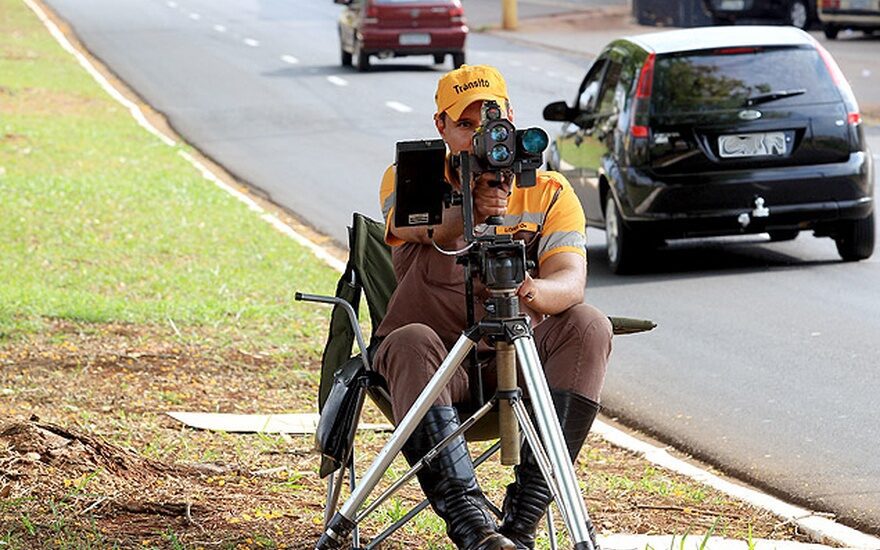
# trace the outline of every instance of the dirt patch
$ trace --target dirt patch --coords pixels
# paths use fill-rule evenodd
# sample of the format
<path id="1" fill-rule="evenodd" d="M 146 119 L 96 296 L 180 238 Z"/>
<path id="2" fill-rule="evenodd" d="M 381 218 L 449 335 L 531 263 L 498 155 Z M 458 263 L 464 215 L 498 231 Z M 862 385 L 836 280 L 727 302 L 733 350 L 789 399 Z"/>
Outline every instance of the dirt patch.
<path id="1" fill-rule="evenodd" d="M 23 52 L 9 52 L 5 51 L 0 53 L 0 59 L 12 61 L 33 60 L 37 59 L 40 57 L 38 53 L 31 51 Z"/>
<path id="2" fill-rule="evenodd" d="M 53 91 L 42 88 L 25 88 L 16 91 L 9 97 L 13 98 L 0 107 L 0 112 L 27 112 L 33 115 L 82 114 L 95 110 L 103 110 L 107 108 L 105 99 L 84 97 L 70 92 Z"/>
<path id="3" fill-rule="evenodd" d="M 170 327 L 123 324 L 95 325 L 55 322 L 43 334 L 0 345 L 0 524 L 10 533 L 8 548 L 55 548 L 59 545 L 99 548 L 264 547 L 311 548 L 319 535 L 326 484 L 317 474 L 319 462 L 310 437 L 215 433 L 187 429 L 161 413 L 172 410 L 235 412 L 310 412 L 316 408 L 318 357 L 277 349 L 256 349 L 247 343 L 219 341 L 206 328 L 182 342 Z M 589 509 L 600 531 L 663 534 L 704 533 L 715 524 L 716 533 L 745 539 L 750 529 L 754 537 L 803 540 L 787 522 L 669 472 L 660 471 L 634 455 L 592 435 L 578 465 Z M 385 548 L 446 544 L 441 524 L 429 512 L 394 536 Z M 362 527 L 366 536 L 378 532 L 387 520 L 421 499 L 420 489 L 411 485 Z M 480 469 L 481 484 L 494 502 L 499 503 L 513 474 L 492 460 Z M 382 447 L 387 435 L 366 433 L 359 436 L 359 459 L 362 469 Z M 368 421 L 386 421 L 374 407 L 367 409 Z M 398 458 L 391 470 L 401 474 L 405 464 Z"/>
<path id="4" fill-rule="evenodd" d="M 197 543 L 198 539 L 217 540 L 217 531 L 223 533 L 219 540 L 232 543 L 260 535 L 277 537 L 280 528 L 257 516 L 241 518 L 243 510 L 252 510 L 256 505 L 265 511 L 264 518 L 284 518 L 294 523 L 308 519 L 308 509 L 298 512 L 247 481 L 254 476 L 214 465 L 174 465 L 143 458 L 134 452 L 93 436 L 47 423 L 30 421 L 9 423 L 0 429 L 0 446 L 6 446 L 0 457 L 0 477 L 5 478 L 3 523 L 36 526 L 21 535 L 22 547 L 33 547 L 98 537 L 107 543 L 125 547 L 164 546 L 173 540 Z"/>

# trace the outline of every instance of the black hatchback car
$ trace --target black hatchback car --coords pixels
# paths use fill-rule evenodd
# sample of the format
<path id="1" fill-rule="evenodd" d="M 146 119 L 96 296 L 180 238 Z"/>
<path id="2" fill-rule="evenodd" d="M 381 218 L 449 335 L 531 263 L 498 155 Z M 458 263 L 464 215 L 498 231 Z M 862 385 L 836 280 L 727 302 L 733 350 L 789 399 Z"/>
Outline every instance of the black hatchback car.
<path id="1" fill-rule="evenodd" d="M 815 20 L 817 15 L 816 0 L 704 0 L 704 4 L 712 19 L 715 24 L 732 24 L 742 20 L 761 19 L 793 26 L 803 29 L 808 28 L 811 22 Z"/>
<path id="2" fill-rule="evenodd" d="M 583 203 L 588 225 L 606 229 L 608 262 L 616 274 L 636 269 L 647 247 L 660 245 L 668 239 L 768 232 L 772 240 L 790 240 L 803 230 L 834 238 L 841 258 L 852 261 L 868 258 L 874 249 L 874 179 L 872 157 L 867 148 L 860 112 L 848 83 L 829 53 L 811 36 L 793 27 L 741 27 L 683 29 L 615 40 L 602 51 L 579 86 L 573 107 L 562 100 L 545 106 L 544 119 L 566 122 L 548 150 L 547 167 L 565 173 Z"/>

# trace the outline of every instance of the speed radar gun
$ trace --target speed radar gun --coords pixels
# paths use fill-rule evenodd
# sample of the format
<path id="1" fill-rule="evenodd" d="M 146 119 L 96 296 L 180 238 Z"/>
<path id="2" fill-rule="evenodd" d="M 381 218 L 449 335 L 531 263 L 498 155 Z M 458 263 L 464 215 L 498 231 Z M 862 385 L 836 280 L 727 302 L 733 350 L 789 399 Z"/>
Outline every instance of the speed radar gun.
<path id="1" fill-rule="evenodd" d="M 398 227 L 437 225 L 441 222 L 444 207 L 461 206 L 465 248 L 456 252 L 465 269 L 467 313 L 469 328 L 464 331 L 350 496 L 329 521 L 316 549 L 339 549 L 356 526 L 427 463 L 430 458 L 497 406 L 502 465 L 519 464 L 521 432 L 533 450 L 576 550 L 594 550 L 589 534 L 589 520 L 535 344 L 529 317 L 520 312 L 517 290 L 526 277 L 527 265 L 524 241 L 490 231 L 475 233 L 471 191 L 477 177 L 486 172 L 515 174 L 517 186 L 535 186 L 535 170 L 542 164 L 542 154 L 548 143 L 547 133 L 539 127 L 517 130 L 494 101 L 484 101 L 481 124 L 473 138 L 473 154 L 464 152 L 452 158 L 461 182 L 461 192 L 454 192 L 444 178 L 446 150 L 442 140 L 403 141 L 397 143 L 395 223 Z M 470 372 L 476 410 L 462 425 L 365 508 L 364 503 L 442 390 L 483 338 L 495 348 L 498 377 L 496 394 L 484 404 L 475 361 Z M 489 296 L 485 303 L 486 317 L 475 321 L 473 281 L 476 277 L 486 286 Z M 523 402 L 516 369 L 518 360 L 534 414 L 534 424 Z"/>

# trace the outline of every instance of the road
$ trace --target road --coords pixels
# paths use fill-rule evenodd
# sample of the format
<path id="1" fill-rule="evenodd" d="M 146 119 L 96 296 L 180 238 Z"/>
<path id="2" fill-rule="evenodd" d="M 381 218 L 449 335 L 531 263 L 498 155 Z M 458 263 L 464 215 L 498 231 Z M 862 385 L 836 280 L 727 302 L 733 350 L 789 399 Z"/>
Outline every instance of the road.
<path id="1" fill-rule="evenodd" d="M 654 318 L 661 326 L 650 334 L 618 338 L 603 398 L 606 410 L 738 475 L 817 509 L 833 511 L 847 522 L 876 533 L 880 524 L 880 460 L 875 449 L 879 440 L 880 342 L 880 265 L 877 258 L 856 264 L 841 264 L 831 241 L 804 235 L 790 243 L 736 242 L 721 249 L 717 242 L 695 241 L 676 244 L 655 257 L 656 268 L 638 277 L 613 277 L 604 262 L 604 234 L 589 230 L 591 275 L 585 298 L 611 314 Z M 382 171 L 392 160 L 395 140 L 434 136 L 432 95 L 438 76 L 447 69 L 417 58 L 379 62 L 372 73 L 360 74 L 339 67 L 334 21 L 339 8 L 331 3 L 308 0 L 242 0 L 233 4 L 199 0 L 48 0 L 91 50 L 156 109 L 166 114 L 176 130 L 208 155 L 322 231 L 343 242 L 352 210 L 379 216 L 377 188 Z M 585 57 L 512 42 L 507 35 L 473 34 L 468 42 L 469 63 L 494 63 L 507 75 L 520 126 L 539 124 L 542 106 L 555 99 L 571 98 L 589 62 Z M 880 75 L 880 43 L 874 41 L 865 66 Z M 880 151 L 880 132 L 871 131 L 873 150 Z"/>

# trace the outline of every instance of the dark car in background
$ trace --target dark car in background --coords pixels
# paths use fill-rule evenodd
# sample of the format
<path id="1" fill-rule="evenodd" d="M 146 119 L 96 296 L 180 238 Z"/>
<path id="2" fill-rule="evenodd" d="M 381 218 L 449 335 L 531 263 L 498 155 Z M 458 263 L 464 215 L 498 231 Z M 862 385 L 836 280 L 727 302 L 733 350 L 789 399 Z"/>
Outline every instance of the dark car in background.
<path id="1" fill-rule="evenodd" d="M 738 22 L 761 19 L 805 29 L 816 19 L 816 0 L 703 0 L 715 24 L 732 24 Z"/>
<path id="2" fill-rule="evenodd" d="M 344 67 L 353 65 L 360 71 L 367 71 L 370 67 L 370 57 L 387 58 L 417 55 L 430 55 L 438 65 L 449 55 L 455 69 L 465 63 L 465 41 L 469 31 L 460 0 L 333 0 L 338 4 L 346 5 L 338 20 L 341 62 Z"/>
<path id="3" fill-rule="evenodd" d="M 616 274 L 637 269 L 649 248 L 677 238 L 769 233 L 771 240 L 790 240 L 806 229 L 835 240 L 840 257 L 849 261 L 869 258 L 874 248 L 873 158 L 868 150 L 858 106 L 847 81 L 828 52 L 808 34 L 792 27 L 708 27 L 648 34 L 616 40 L 604 48 L 581 82 L 572 107 L 562 100 L 545 106 L 544 119 L 565 122 L 548 150 L 547 168 L 565 173 L 583 203 L 588 225 L 605 229 L 609 264 Z"/>
<path id="4" fill-rule="evenodd" d="M 869 35 L 880 29 L 880 0 L 821 0 L 819 11 L 819 17 L 825 36 L 830 39 L 836 39 L 840 30 L 848 29 L 859 30 Z"/>

